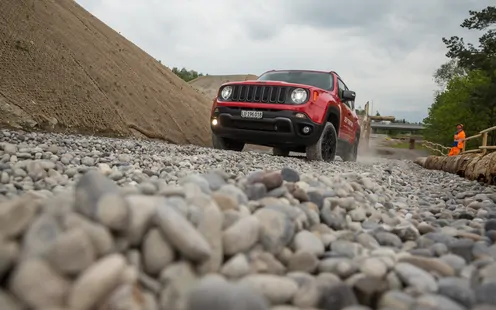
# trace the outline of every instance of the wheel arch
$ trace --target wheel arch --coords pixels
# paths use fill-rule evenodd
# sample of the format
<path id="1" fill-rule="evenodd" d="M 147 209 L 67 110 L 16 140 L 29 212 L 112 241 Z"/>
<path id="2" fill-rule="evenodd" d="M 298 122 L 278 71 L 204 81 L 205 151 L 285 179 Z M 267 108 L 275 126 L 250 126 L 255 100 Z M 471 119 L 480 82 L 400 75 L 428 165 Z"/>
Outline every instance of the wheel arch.
<path id="1" fill-rule="evenodd" d="M 361 136 L 361 130 L 360 126 L 356 129 L 355 133 L 355 137 L 359 136 L 357 137 L 360 138 Z"/>
<path id="2" fill-rule="evenodd" d="M 339 135 L 340 130 L 341 114 L 340 108 L 334 105 L 329 105 L 326 112 L 326 116 L 325 121 L 333 124 L 335 128 L 337 134 Z"/>

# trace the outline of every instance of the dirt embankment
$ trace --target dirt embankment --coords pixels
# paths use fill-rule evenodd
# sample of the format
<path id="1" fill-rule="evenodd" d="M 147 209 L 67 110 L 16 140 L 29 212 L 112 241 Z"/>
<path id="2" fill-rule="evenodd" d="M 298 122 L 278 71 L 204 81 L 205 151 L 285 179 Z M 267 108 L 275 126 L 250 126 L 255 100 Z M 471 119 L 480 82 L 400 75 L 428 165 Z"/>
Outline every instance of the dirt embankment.
<path id="1" fill-rule="evenodd" d="M 230 82 L 237 81 L 254 80 L 258 78 L 258 76 L 251 74 L 245 75 L 214 75 L 202 76 L 195 79 L 189 82 L 189 84 L 206 96 L 209 100 L 213 100 L 217 96 L 217 92 L 220 86 L 225 83 Z"/>
<path id="2" fill-rule="evenodd" d="M 435 156 L 421 157 L 415 160 L 415 162 L 426 169 L 447 171 L 445 172 L 453 173 L 471 180 L 475 180 L 489 184 L 496 185 L 496 152 L 495 152 L 484 155 L 478 154 L 468 154 L 457 156 L 453 156 L 449 157 L 445 156 Z"/>
<path id="3" fill-rule="evenodd" d="M 73 1 L 63 0 L 2 0 L 0 7 L 0 125 L 31 130 L 41 129 L 45 130 L 122 136 L 143 135 L 181 144 L 186 143 L 210 146 L 209 114 L 211 102 L 200 93 L 142 50 L 97 19 Z"/>

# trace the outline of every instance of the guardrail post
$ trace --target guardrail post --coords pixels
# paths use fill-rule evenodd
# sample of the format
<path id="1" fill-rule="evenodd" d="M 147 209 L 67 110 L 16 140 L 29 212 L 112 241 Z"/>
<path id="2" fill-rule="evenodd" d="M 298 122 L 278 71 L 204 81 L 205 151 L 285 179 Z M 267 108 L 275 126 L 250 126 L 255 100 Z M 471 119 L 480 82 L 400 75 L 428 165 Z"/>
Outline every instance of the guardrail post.
<path id="1" fill-rule="evenodd" d="M 482 151 L 482 155 L 485 155 L 487 152 L 487 148 L 488 132 L 483 132 L 482 135 L 482 147 L 483 147 Z"/>

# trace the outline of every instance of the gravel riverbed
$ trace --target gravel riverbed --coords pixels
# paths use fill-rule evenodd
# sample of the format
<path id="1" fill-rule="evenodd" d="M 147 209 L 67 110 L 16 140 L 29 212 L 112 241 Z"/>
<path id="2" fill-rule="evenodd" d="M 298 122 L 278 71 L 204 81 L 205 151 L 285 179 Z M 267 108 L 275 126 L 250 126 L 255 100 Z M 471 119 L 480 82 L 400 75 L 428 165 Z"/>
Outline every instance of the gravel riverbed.
<path id="1" fill-rule="evenodd" d="M 0 309 L 83 310 L 151 310 L 320 309 L 341 310 L 391 309 L 481 310 L 496 309 L 496 189 L 443 172 L 425 170 L 408 161 L 383 160 L 367 163 L 309 162 L 301 158 L 287 158 L 252 152 L 237 153 L 190 146 L 178 146 L 149 141 L 113 139 L 96 137 L 0 131 Z"/>

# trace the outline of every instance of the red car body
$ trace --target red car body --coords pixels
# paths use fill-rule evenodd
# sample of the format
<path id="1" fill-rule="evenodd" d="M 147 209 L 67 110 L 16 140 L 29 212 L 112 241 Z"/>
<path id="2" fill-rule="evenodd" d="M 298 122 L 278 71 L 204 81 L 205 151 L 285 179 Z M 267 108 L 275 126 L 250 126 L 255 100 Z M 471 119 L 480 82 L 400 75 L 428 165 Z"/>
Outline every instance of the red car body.
<path id="1" fill-rule="evenodd" d="M 316 143 L 319 139 L 326 122 L 333 123 L 340 144 L 352 146 L 359 138 L 360 128 L 357 115 L 354 110 L 354 92 L 348 90 L 346 86 L 337 73 L 333 71 L 329 72 L 308 70 L 271 70 L 261 75 L 258 80 L 252 80 L 226 83 L 220 86 L 218 96 L 214 99 L 211 112 L 211 126 L 212 132 L 215 136 L 245 143 L 262 145 L 278 148 L 283 148 L 298 152 L 302 152 L 306 146 Z M 273 80 L 263 80 L 264 76 L 279 73 L 296 74 L 301 73 L 313 78 L 313 74 L 318 78 L 330 79 L 327 89 L 313 85 Z M 289 95 L 297 89 L 303 89 L 307 94 L 306 102 L 299 104 L 287 102 L 292 100 Z M 223 99 L 222 94 L 223 89 L 228 86 L 232 87 L 232 94 L 228 99 Z M 251 111 L 257 111 L 253 118 L 241 117 L 244 110 L 246 115 L 250 115 Z M 310 133 L 304 133 L 303 127 L 310 127 Z M 343 94 L 347 95 L 348 100 L 343 98 Z"/>

